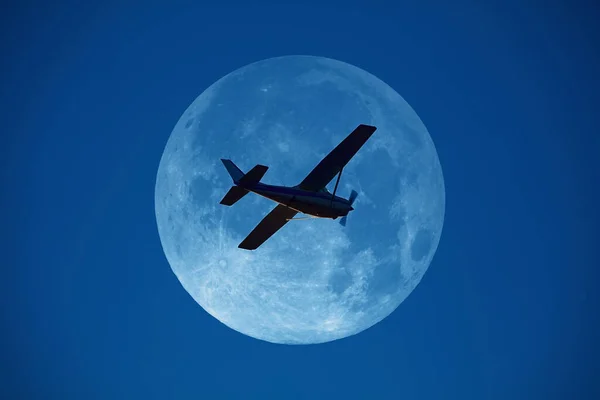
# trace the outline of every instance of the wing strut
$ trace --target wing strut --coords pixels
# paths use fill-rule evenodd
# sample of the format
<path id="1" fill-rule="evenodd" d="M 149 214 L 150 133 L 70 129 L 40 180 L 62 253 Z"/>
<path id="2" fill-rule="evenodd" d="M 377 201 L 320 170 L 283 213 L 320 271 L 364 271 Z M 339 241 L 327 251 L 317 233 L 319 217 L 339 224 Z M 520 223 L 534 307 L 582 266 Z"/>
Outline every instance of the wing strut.
<path id="1" fill-rule="evenodd" d="M 340 180 L 343 169 L 344 168 L 341 168 L 337 178 L 333 193 L 331 199 L 331 206 L 332 206 L 335 196 L 335 194 L 337 190 L 338 185 Z"/>

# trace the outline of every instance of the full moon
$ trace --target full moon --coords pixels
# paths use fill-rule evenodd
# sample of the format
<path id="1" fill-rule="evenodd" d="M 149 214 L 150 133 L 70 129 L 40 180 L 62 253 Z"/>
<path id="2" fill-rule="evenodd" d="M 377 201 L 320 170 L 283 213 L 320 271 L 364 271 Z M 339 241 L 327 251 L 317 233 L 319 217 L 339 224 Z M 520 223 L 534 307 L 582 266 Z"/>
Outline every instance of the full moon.
<path id="1" fill-rule="evenodd" d="M 291 344 L 323 343 L 354 335 L 374 325 L 392 313 L 416 287 L 429 267 L 440 240 L 445 210 L 445 189 L 441 167 L 434 144 L 424 124 L 406 101 L 387 84 L 364 70 L 337 60 L 311 56 L 285 56 L 260 61 L 231 72 L 207 88 L 184 112 L 170 135 L 159 165 L 155 189 L 155 212 L 159 234 L 167 260 L 182 286 L 204 310 L 227 326 L 248 336 L 274 343 Z M 336 195 L 348 198 L 352 188 L 359 193 L 345 228 L 332 219 L 307 219 L 291 221 L 255 251 L 239 249 L 238 244 L 277 203 L 251 193 L 229 208 L 218 203 L 233 184 L 220 159 L 231 158 L 245 173 L 258 163 L 270 167 L 261 182 L 292 186 L 299 183 L 317 163 L 359 124 L 375 125 L 378 129 L 344 169 Z M 333 192 L 334 180 L 327 188 Z"/>

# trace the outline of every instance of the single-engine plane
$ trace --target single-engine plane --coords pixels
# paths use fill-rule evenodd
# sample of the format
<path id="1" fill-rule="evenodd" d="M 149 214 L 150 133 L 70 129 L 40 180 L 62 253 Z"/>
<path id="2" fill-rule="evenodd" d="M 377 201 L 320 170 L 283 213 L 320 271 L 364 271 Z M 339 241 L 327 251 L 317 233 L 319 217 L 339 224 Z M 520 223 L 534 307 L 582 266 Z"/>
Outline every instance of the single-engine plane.
<path id="1" fill-rule="evenodd" d="M 292 187 L 271 185 L 260 182 L 269 167 L 258 164 L 245 174 L 230 159 L 221 159 L 234 184 L 219 203 L 230 207 L 250 192 L 254 192 L 279 204 L 268 214 L 262 220 L 238 246 L 240 249 L 255 250 L 280 229 L 290 220 L 303 218 L 293 218 L 299 213 L 303 213 L 309 217 L 337 219 L 341 217 L 340 224 L 346 226 L 347 214 L 354 209 L 352 206 L 358 194 L 353 189 L 348 199 L 336 196 L 336 193 L 343 169 L 351 159 L 366 142 L 377 129 L 373 126 L 361 124 L 327 155 L 318 164 L 298 185 Z M 326 186 L 337 174 L 337 180 L 332 194 L 327 190 Z"/>

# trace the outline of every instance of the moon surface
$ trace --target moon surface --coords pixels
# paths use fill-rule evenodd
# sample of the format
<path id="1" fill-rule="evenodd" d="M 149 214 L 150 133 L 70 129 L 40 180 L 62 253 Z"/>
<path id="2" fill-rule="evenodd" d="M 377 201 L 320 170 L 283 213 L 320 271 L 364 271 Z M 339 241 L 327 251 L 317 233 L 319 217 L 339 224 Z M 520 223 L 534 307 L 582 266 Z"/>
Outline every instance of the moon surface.
<path id="1" fill-rule="evenodd" d="M 155 189 L 155 212 L 160 239 L 169 264 L 184 288 L 203 309 L 227 326 L 246 335 L 269 342 L 287 344 L 308 344 L 328 342 L 357 334 L 382 320 L 396 309 L 419 283 L 429 266 L 439 243 L 445 213 L 445 189 L 441 167 L 433 141 L 417 114 L 401 96 L 385 83 L 364 70 L 338 60 L 309 56 L 286 56 L 259 61 L 228 74 L 206 89 L 185 111 L 171 133 L 159 165 Z M 291 221 L 255 251 L 238 249 L 238 244 L 276 204 L 251 192 L 230 208 L 218 203 L 233 184 L 219 158 L 230 158 L 245 172 L 258 163 L 270 166 L 262 182 L 281 185 L 297 185 L 327 153 L 361 123 L 373 125 L 379 128 L 343 171 L 337 194 L 347 198 L 353 188 L 360 193 L 344 229 L 337 220 L 315 219 Z"/>

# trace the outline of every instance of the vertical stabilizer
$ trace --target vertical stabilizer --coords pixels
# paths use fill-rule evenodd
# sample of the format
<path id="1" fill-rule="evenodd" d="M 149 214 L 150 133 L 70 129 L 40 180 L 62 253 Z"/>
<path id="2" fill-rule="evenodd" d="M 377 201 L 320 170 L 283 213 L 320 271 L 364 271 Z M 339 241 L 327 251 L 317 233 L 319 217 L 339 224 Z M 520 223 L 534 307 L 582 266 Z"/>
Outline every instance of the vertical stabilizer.
<path id="1" fill-rule="evenodd" d="M 231 160 L 227 159 L 220 159 L 223 163 L 229 174 L 235 183 L 237 184 L 244 175 L 244 174 Z"/>

